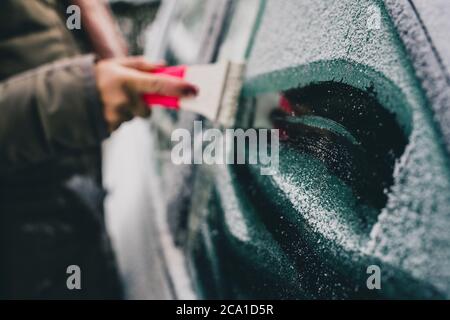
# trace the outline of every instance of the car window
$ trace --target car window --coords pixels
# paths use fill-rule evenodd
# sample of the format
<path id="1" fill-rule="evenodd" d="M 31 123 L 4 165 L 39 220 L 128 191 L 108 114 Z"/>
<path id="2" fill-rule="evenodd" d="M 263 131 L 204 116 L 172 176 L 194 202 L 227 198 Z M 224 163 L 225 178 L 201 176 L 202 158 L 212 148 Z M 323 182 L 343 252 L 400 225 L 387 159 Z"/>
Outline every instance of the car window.
<path id="1" fill-rule="evenodd" d="M 280 143 L 288 153 L 305 153 L 319 160 L 332 172 L 352 189 L 357 199 L 380 210 L 385 205 L 387 198 L 385 191 L 389 189 L 393 182 L 394 165 L 404 150 L 407 143 L 407 134 L 398 123 L 394 114 L 389 112 L 369 93 L 341 83 L 325 82 L 297 89 L 291 89 L 283 92 L 262 94 L 253 99 L 253 116 L 248 126 L 255 128 L 274 128 L 280 130 Z M 280 158 L 285 155 L 281 151 Z"/>

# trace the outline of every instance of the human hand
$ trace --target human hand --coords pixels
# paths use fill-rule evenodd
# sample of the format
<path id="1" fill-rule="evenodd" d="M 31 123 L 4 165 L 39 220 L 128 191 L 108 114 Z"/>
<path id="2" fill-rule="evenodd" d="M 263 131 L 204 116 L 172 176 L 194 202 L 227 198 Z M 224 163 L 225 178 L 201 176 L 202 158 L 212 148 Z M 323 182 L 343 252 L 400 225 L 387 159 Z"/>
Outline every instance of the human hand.
<path id="1" fill-rule="evenodd" d="M 142 101 L 141 96 L 144 93 L 178 97 L 182 98 L 195 96 L 199 93 L 197 87 L 183 80 L 165 75 L 160 75 L 152 74 L 149 72 L 164 65 L 158 64 L 152 64 L 142 57 L 127 57 L 102 60 L 96 63 L 95 69 L 97 85 L 103 105 L 103 114 L 108 126 L 110 132 L 114 131 L 124 122 L 130 120 L 136 116 L 145 117 L 150 115 L 150 110 L 146 104 Z"/>

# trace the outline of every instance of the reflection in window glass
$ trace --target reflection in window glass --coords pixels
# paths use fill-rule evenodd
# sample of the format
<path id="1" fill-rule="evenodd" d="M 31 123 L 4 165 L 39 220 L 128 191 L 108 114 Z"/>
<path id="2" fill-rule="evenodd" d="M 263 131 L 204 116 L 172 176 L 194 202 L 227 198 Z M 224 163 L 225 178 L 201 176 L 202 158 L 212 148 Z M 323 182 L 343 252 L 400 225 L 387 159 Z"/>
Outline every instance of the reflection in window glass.
<path id="1" fill-rule="evenodd" d="M 259 0 L 251 0 L 239 1 L 234 1 L 234 12 L 232 20 L 219 53 L 219 60 L 222 60 L 226 59 L 234 61 L 242 61 L 246 59 L 245 55 L 252 36 L 253 29 L 257 18 L 261 1 Z"/>
<path id="2" fill-rule="evenodd" d="M 183 0 L 179 2 L 177 10 L 178 17 L 172 25 L 169 35 L 169 50 L 166 57 L 168 61 L 174 64 L 193 64 L 197 58 L 200 48 L 208 2 L 207 0 Z"/>

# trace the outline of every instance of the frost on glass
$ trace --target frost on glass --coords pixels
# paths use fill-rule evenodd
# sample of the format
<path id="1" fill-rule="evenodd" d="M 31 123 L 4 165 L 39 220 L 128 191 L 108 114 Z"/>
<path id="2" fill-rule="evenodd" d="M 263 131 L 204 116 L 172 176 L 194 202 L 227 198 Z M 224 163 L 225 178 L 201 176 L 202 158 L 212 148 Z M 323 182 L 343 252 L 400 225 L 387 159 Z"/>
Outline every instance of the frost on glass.
<path id="1" fill-rule="evenodd" d="M 265 11 L 248 64 L 248 78 L 244 93 L 250 96 L 270 91 L 281 91 L 327 81 L 343 83 L 362 90 L 371 89 L 379 102 L 395 116 L 408 138 L 405 150 L 397 159 L 393 174 L 393 185 L 386 190 L 387 201 L 370 231 L 367 240 L 355 247 L 357 255 L 376 257 L 385 263 L 409 274 L 415 279 L 430 284 L 446 296 L 450 297 L 450 232 L 450 180 L 446 155 L 440 143 L 440 137 L 428 109 L 427 103 L 419 86 L 407 55 L 385 10 L 380 1 L 351 1 L 347 0 L 325 1 L 304 0 L 300 1 L 268 0 Z M 334 223 L 326 223 L 328 215 L 318 215 L 306 220 L 313 224 L 318 219 L 322 226 L 318 231 L 332 238 L 335 244 L 345 243 L 347 235 L 334 227 Z M 291 201 L 300 206 L 307 202 L 292 186 L 296 178 L 293 174 L 276 180 Z M 367 23 L 369 8 L 374 5 L 381 7 L 381 30 L 368 30 Z M 336 223 L 342 217 L 336 216 Z"/>

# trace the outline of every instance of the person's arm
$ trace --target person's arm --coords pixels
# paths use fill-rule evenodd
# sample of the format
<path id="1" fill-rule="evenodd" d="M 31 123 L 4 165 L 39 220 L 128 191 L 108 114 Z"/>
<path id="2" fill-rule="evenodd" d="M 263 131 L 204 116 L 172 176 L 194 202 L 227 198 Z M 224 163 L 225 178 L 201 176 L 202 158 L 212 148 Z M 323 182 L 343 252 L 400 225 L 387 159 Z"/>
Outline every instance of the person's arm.
<path id="1" fill-rule="evenodd" d="M 81 15 L 82 27 L 87 33 L 94 51 L 100 59 L 120 57 L 124 57 L 128 55 L 128 46 L 119 29 L 113 17 L 108 3 L 103 0 L 71 0 L 72 4 L 79 6 L 81 11 Z"/>
<path id="2" fill-rule="evenodd" d="M 102 106 L 95 85 L 94 56 L 83 56 L 79 58 L 64 60 L 27 72 L 0 83 L 0 172 L 8 172 L 46 159 L 62 151 L 78 151 L 98 145 L 107 134 L 107 127 L 102 116 Z"/>
<path id="3" fill-rule="evenodd" d="M 144 92 L 181 97 L 195 95 L 197 91 L 195 87 L 179 79 L 154 75 L 147 72 L 159 66 L 153 65 L 140 57 L 133 57 L 103 60 L 96 63 L 93 56 L 83 56 L 78 58 L 67 59 L 38 68 L 14 77 L 0 83 L 0 173 L 13 172 L 34 163 L 38 163 L 62 153 L 76 153 L 98 146 L 107 135 L 133 116 L 146 116 L 148 109 L 139 98 Z"/>

